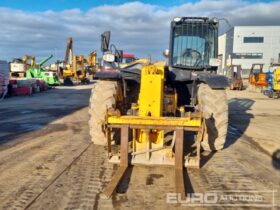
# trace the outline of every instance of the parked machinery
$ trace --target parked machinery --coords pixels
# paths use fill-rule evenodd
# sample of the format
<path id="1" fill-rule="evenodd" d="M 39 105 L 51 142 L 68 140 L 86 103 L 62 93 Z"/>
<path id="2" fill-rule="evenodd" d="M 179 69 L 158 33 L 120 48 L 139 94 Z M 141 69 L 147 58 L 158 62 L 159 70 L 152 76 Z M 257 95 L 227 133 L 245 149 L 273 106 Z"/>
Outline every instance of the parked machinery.
<path id="1" fill-rule="evenodd" d="M 119 67 L 123 69 L 128 68 L 132 68 L 132 66 L 142 65 L 150 63 L 150 59 L 144 58 L 137 58 L 132 54 L 124 53 L 122 59 L 122 61 L 119 65 Z"/>
<path id="2" fill-rule="evenodd" d="M 273 88 L 274 92 L 273 97 L 278 98 L 280 97 L 280 69 L 275 69 L 274 72 Z"/>
<path id="3" fill-rule="evenodd" d="M 89 54 L 87 58 L 87 62 L 88 66 L 95 67 L 97 64 L 97 53 L 95 49 L 94 51 Z"/>
<path id="4" fill-rule="evenodd" d="M 123 53 L 123 63 L 130 63 L 136 60 L 137 59 L 134 54 L 128 53 Z"/>
<path id="5" fill-rule="evenodd" d="M 13 59 L 13 60 L 10 64 L 10 75 L 11 77 L 15 77 L 24 78 L 26 75 L 26 71 L 30 68 L 31 68 L 35 66 L 35 56 L 25 55 L 21 58 L 23 59 L 19 58 Z"/>
<path id="6" fill-rule="evenodd" d="M 92 141 L 97 144 L 106 146 L 110 162 L 120 162 L 120 167 L 111 181 L 104 191 L 105 196 L 110 197 L 124 174 L 129 164 L 162 165 L 175 165 L 175 186 L 178 193 L 184 193 L 183 166 L 189 166 L 200 167 L 200 145 L 206 150 L 212 151 L 222 149 L 225 145 L 228 123 L 228 108 L 225 90 L 228 84 L 227 78 L 216 74 L 218 63 L 217 57 L 218 49 L 218 19 L 182 17 L 174 19 L 171 23 L 171 31 L 169 51 L 164 53 L 168 58 L 168 62 L 144 63 L 140 65 L 122 69 L 118 68 L 114 65 L 117 49 L 114 53 L 109 45 L 110 31 L 102 34 L 102 46 L 104 65 L 102 71 L 95 74 L 97 81 L 93 88 L 90 100 L 90 119 L 89 124 Z M 196 147 L 193 151 L 189 145 L 194 140 Z M 184 140 L 185 132 L 189 133 L 188 138 Z"/>
<path id="7" fill-rule="evenodd" d="M 73 69 L 72 71 L 73 55 L 73 42 L 72 37 L 69 37 L 67 43 L 67 44 L 64 60 L 63 77 L 63 78 L 72 77 L 74 76 Z"/>
<path id="8" fill-rule="evenodd" d="M 85 59 L 83 55 L 75 55 L 73 58 L 73 62 L 72 67 L 74 74 L 74 79 L 77 81 L 79 81 L 84 84 L 89 83 L 89 81 L 87 77 L 85 65 Z"/>
<path id="9" fill-rule="evenodd" d="M 35 56 L 25 55 L 24 55 L 22 59 L 23 63 L 30 66 L 30 67 L 34 67 L 36 63 L 35 62 Z M 30 63 L 27 62 L 30 60 Z"/>
<path id="10" fill-rule="evenodd" d="M 252 65 L 249 76 L 249 90 L 252 90 L 263 91 L 266 86 L 268 85 L 267 78 L 266 79 L 267 74 L 263 72 L 263 64 L 252 64 Z"/>
<path id="11" fill-rule="evenodd" d="M 264 93 L 266 96 L 267 94 L 269 98 L 274 98 L 276 99 L 280 97 L 280 69 L 276 69 L 272 72 L 268 72 L 267 74 L 268 84 L 268 91 L 267 89 Z"/>
<path id="12" fill-rule="evenodd" d="M 120 64 L 121 69 L 123 67 L 125 67 L 133 62 L 137 60 L 135 56 L 134 55 L 134 54 L 127 53 L 123 53 L 122 58 L 122 62 Z"/>
<path id="13" fill-rule="evenodd" d="M 270 97 L 272 96 L 270 95 L 273 91 L 273 71 L 270 71 L 265 74 L 267 74 L 266 78 L 268 83 L 267 88 L 263 93 L 265 94 L 263 95 L 268 95 Z"/>
<path id="14" fill-rule="evenodd" d="M 60 83 L 57 74 L 57 72 L 51 71 L 47 71 L 47 70 L 43 68 L 43 65 L 53 57 L 53 55 L 50 55 L 41 60 L 39 63 L 32 66 L 26 71 L 26 78 L 40 78 L 44 80 L 48 85 L 59 85 Z M 35 64 L 35 60 L 34 58 L 34 62 Z"/>
<path id="15" fill-rule="evenodd" d="M 86 77 L 85 59 L 83 55 L 74 55 L 73 57 L 73 42 L 72 37 L 69 37 L 68 40 L 65 54 L 64 63 L 64 67 L 63 72 L 64 84 L 66 79 L 68 85 L 68 83 L 69 83 L 73 84 L 71 80 L 77 81 L 83 83 L 89 83 L 89 81 Z"/>
<path id="16" fill-rule="evenodd" d="M 88 75 L 87 77 L 91 80 L 92 80 L 95 73 L 100 70 L 97 65 L 97 53 L 95 49 L 94 51 L 89 54 L 87 58 L 87 61 L 86 72 Z"/>
<path id="17" fill-rule="evenodd" d="M 227 72 L 227 76 L 229 80 L 230 86 L 230 90 L 241 90 L 243 89 L 243 85 L 242 74 L 241 75 L 242 70 L 241 65 L 231 65 L 228 70 Z"/>

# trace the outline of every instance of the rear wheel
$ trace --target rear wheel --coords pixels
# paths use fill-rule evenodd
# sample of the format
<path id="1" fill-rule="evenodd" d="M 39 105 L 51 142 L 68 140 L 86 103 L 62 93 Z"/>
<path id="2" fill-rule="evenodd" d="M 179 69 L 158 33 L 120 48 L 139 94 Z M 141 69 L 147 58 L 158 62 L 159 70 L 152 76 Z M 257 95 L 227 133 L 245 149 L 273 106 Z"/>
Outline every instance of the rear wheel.
<path id="1" fill-rule="evenodd" d="M 92 90 L 92 91 L 89 104 L 89 116 L 90 114 L 89 126 L 91 139 L 94 144 L 101 145 L 105 145 L 107 142 L 105 134 L 103 127 L 105 121 L 105 117 L 107 109 L 111 108 L 115 109 L 116 107 L 117 89 L 118 83 L 114 81 L 97 81 Z"/>
<path id="2" fill-rule="evenodd" d="M 273 96 L 273 91 L 269 91 L 268 96 L 270 98 L 274 97 Z"/>
<path id="3" fill-rule="evenodd" d="M 271 96 L 275 99 L 278 99 L 279 96 L 277 92 L 273 91 L 273 95 Z"/>
<path id="4" fill-rule="evenodd" d="M 223 149 L 226 141 L 227 132 L 228 124 L 228 106 L 227 101 L 226 94 L 225 90 L 216 90 L 212 89 L 206 84 L 200 84 L 198 91 L 198 97 L 201 103 L 201 107 L 206 124 L 207 128 L 207 131 L 201 144 L 204 150 L 209 151 L 215 151 Z"/>

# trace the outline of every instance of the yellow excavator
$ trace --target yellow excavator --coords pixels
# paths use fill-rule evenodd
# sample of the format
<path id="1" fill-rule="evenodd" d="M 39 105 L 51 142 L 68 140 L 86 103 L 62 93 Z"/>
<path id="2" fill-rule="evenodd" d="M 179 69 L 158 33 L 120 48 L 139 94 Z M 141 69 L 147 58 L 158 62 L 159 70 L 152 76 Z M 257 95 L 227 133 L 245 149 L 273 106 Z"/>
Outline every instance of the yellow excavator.
<path id="1" fill-rule="evenodd" d="M 72 37 L 69 37 L 67 43 L 66 51 L 65 53 L 64 62 L 65 66 L 63 70 L 63 76 L 64 78 L 69 77 L 73 77 L 74 75 L 74 73 L 72 69 L 73 57 L 73 42 Z"/>
<path id="2" fill-rule="evenodd" d="M 95 73 L 99 71 L 100 71 L 100 70 L 97 65 L 97 53 L 95 49 L 94 51 L 89 54 L 87 58 L 87 71 L 89 74 L 89 78 L 92 80 Z"/>
<path id="3" fill-rule="evenodd" d="M 94 51 L 89 54 L 87 58 L 87 65 L 91 67 L 95 67 L 97 63 L 97 53 L 95 49 Z"/>
<path id="4" fill-rule="evenodd" d="M 22 60 L 24 64 L 29 66 L 30 67 L 35 67 L 35 63 L 36 65 L 35 60 L 35 56 L 24 55 L 22 59 Z M 30 59 L 30 64 L 28 64 L 28 62 Z"/>
<path id="5" fill-rule="evenodd" d="M 175 188 L 177 193 L 185 193 L 185 188 L 183 175 L 184 167 L 200 167 L 200 150 L 214 151 L 223 149 L 225 145 L 228 123 L 228 108 L 225 89 L 228 85 L 227 77 L 217 74 L 218 63 L 218 19 L 214 19 L 195 17 L 180 17 L 171 21 L 169 49 L 163 52 L 169 62 L 158 62 L 154 63 L 146 62 L 124 68 L 118 68 L 116 63 L 120 60 L 118 50 L 110 44 L 110 31 L 104 32 L 101 36 L 101 48 L 103 52 L 103 65 L 100 72 L 94 74 L 97 81 L 92 90 L 89 109 L 90 117 L 89 124 L 91 138 L 94 144 L 106 146 L 109 162 L 118 163 L 120 166 L 111 181 L 106 187 L 103 192 L 106 197 L 110 197 L 126 172 L 129 164 L 160 165 L 173 165 L 175 170 Z"/>
<path id="6" fill-rule="evenodd" d="M 67 45 L 64 60 L 64 66 L 63 73 L 64 83 L 71 83 L 72 80 L 86 84 L 87 83 L 89 83 L 89 79 L 87 77 L 85 65 L 85 59 L 83 55 L 74 55 L 73 57 L 73 41 L 72 37 L 69 37 L 67 43 Z"/>

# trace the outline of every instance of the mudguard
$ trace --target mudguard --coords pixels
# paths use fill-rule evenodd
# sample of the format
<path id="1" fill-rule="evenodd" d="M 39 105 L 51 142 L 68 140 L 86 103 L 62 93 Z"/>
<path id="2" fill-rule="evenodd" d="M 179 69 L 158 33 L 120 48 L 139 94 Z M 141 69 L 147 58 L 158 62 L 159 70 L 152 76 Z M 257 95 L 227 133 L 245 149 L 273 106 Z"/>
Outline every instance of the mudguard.
<path id="1" fill-rule="evenodd" d="M 94 74 L 94 78 L 96 79 L 107 80 L 118 80 L 122 79 L 122 74 L 118 71 L 100 71 L 102 72 L 97 72 Z"/>
<path id="2" fill-rule="evenodd" d="M 121 71 L 122 77 L 126 80 L 132 80 L 138 83 L 140 83 L 141 77 L 141 69 L 136 68 L 132 68 L 130 69 L 122 69 Z"/>
<path id="3" fill-rule="evenodd" d="M 99 79 L 119 80 L 121 79 L 128 80 L 132 80 L 138 83 L 140 83 L 141 75 L 141 69 L 143 68 L 144 64 L 140 63 L 136 63 L 120 69 L 109 71 L 105 71 L 97 72 L 94 76 L 94 78 Z"/>
<path id="4" fill-rule="evenodd" d="M 205 73 L 201 73 L 197 75 L 197 79 L 201 82 L 203 82 L 207 84 L 213 89 L 224 89 L 229 85 L 229 81 L 228 81 L 227 77 L 223 76 L 224 75 L 220 75 Z"/>

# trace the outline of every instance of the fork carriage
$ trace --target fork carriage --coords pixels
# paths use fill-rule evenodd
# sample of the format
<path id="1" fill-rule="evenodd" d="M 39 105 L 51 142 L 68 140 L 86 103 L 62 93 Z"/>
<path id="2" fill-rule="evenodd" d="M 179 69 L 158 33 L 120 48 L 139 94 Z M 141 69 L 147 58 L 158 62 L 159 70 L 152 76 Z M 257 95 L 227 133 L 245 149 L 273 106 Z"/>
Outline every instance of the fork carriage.
<path id="1" fill-rule="evenodd" d="M 109 161 L 115 163 L 119 162 L 120 167 L 108 185 L 103 192 L 108 199 L 112 194 L 121 180 L 127 169 L 130 164 L 161 165 L 174 165 L 175 169 L 175 182 L 176 192 L 181 193 L 185 193 L 183 174 L 184 166 L 189 167 L 193 167 L 200 168 L 200 143 L 202 139 L 204 131 L 204 124 L 202 119 L 200 113 L 192 114 L 190 113 L 189 117 L 183 118 L 160 117 L 158 118 L 131 116 L 112 116 L 107 118 L 106 131 L 107 135 L 108 153 Z M 184 156 L 184 141 L 189 140 L 184 138 L 184 131 L 189 132 L 196 132 L 196 149 L 195 156 Z M 113 127 L 121 130 L 121 138 L 120 153 L 116 155 L 112 155 L 111 144 L 111 131 Z M 165 146 L 164 140 L 158 142 L 154 142 L 148 137 L 155 132 L 159 133 L 159 135 L 164 135 L 164 131 L 170 131 L 174 131 L 170 146 Z M 137 142 L 137 136 L 142 135 L 148 136 L 147 137 L 144 142 Z M 133 136 L 131 142 L 129 138 L 129 130 L 132 130 Z M 175 151 L 173 154 L 173 147 L 175 147 Z"/>

